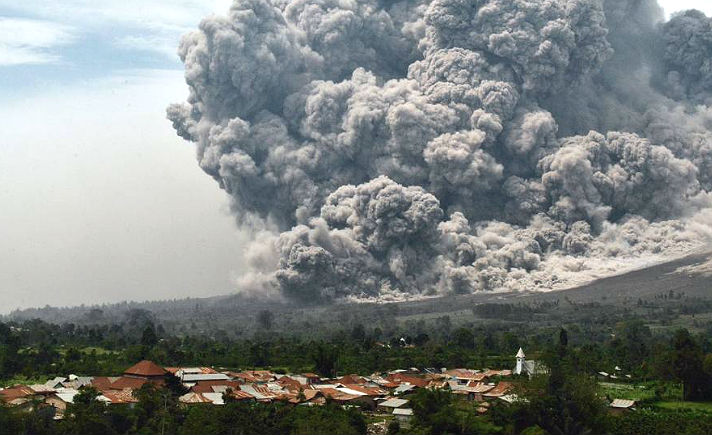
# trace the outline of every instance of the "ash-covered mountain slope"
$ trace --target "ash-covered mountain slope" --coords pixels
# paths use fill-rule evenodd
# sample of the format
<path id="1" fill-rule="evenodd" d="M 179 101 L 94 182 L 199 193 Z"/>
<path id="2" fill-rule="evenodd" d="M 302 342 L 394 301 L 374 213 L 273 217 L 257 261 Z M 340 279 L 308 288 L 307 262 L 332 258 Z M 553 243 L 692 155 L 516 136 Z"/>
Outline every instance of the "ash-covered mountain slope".
<path id="1" fill-rule="evenodd" d="M 478 293 L 383 304 L 369 303 L 340 303 L 324 306 L 301 306 L 278 299 L 272 300 L 237 295 L 206 298 L 148 302 L 135 302 L 97 306 L 58 308 L 49 307 L 15 311 L 3 320 L 25 320 L 37 318 L 54 323 L 74 323 L 78 325 L 96 325 L 128 322 L 138 324 L 148 321 L 164 325 L 168 331 L 187 334 L 214 334 L 220 329 L 232 335 L 250 334 L 263 328 L 258 319 L 259 313 L 265 311 L 271 312 L 275 321 L 271 331 L 292 334 L 328 333 L 326 325 L 342 328 L 351 323 L 360 323 L 372 325 L 395 324 L 400 320 L 421 316 L 432 319 L 442 315 L 467 312 L 467 321 L 489 317 L 492 304 L 513 304 L 532 307 L 548 306 L 545 321 L 574 321 L 577 315 L 600 312 L 611 313 L 620 311 L 626 317 L 632 316 L 628 309 L 639 307 L 639 300 L 647 303 L 665 298 L 672 294 L 680 304 L 687 305 L 693 313 L 697 304 L 712 304 L 712 254 L 696 254 L 678 260 L 599 280 L 577 288 L 548 292 L 536 292 Z"/>

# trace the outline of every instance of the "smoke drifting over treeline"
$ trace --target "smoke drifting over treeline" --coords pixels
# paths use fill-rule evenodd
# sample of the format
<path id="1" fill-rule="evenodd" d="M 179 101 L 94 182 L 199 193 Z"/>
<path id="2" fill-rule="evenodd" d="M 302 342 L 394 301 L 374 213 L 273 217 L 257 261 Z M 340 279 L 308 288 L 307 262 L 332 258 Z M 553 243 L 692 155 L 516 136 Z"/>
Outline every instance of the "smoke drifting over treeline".
<path id="1" fill-rule="evenodd" d="M 708 241 L 712 219 L 712 20 L 693 10 L 664 21 L 656 0 L 236 0 L 227 15 L 205 18 L 197 31 L 184 37 L 179 50 L 190 91 L 189 101 L 169 106 L 168 115 L 179 135 L 196 144 L 199 164 L 231 197 L 238 222 L 255 230 L 255 242 L 248 253 L 254 269 L 240 285 L 248 290 L 277 291 L 288 297 L 312 302 L 342 298 L 387 298 L 490 290 L 551 288 L 575 281 L 577 276 L 605 272 L 612 261 L 679 254 Z"/>

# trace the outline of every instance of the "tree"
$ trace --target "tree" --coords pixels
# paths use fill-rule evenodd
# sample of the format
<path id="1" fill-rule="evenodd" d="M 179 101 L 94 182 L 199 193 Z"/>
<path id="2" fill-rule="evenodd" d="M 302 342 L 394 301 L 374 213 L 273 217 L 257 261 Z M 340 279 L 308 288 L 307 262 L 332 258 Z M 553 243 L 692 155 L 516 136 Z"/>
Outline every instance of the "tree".
<path id="1" fill-rule="evenodd" d="M 24 433 L 24 423 L 21 415 L 17 410 L 0 403 L 0 428 L 6 433 L 11 434 L 15 434 Z"/>
<path id="2" fill-rule="evenodd" d="M 258 326 L 262 329 L 267 330 L 271 329 L 273 325 L 274 315 L 270 310 L 264 309 L 259 312 L 257 316 L 257 322 Z"/>
<path id="3" fill-rule="evenodd" d="M 357 341 L 362 341 L 366 338 L 366 333 L 364 325 L 360 323 L 359 323 L 355 325 L 354 326 L 351 332 L 351 336 L 352 340 Z"/>
<path id="4" fill-rule="evenodd" d="M 157 344 L 158 340 L 153 324 L 148 324 L 144 329 L 142 335 L 141 341 L 141 345 L 150 348 Z"/>
<path id="5" fill-rule="evenodd" d="M 95 389 L 91 387 L 84 387 L 80 391 L 74 398 L 73 404 L 68 405 L 65 415 L 65 418 L 60 425 L 60 432 L 67 434 L 98 435 L 108 435 L 116 433 L 109 420 L 106 414 L 106 405 L 102 402 L 98 400 L 99 392 Z"/>
<path id="6" fill-rule="evenodd" d="M 333 347 L 322 343 L 317 344 L 312 356 L 317 373 L 323 376 L 333 376 L 335 372 L 335 367 L 338 356 L 337 350 Z"/>
<path id="7" fill-rule="evenodd" d="M 673 375 L 683 384 L 683 400 L 701 400 L 710 394 L 708 387 L 710 383 L 709 378 L 704 371 L 703 357 L 703 353 L 701 349 L 686 329 L 681 329 L 675 332 L 673 339 L 673 349 L 670 363 Z"/>
<path id="8" fill-rule="evenodd" d="M 168 372 L 165 376 L 164 384 L 164 388 L 171 394 L 175 397 L 179 397 L 185 394 L 189 391 L 183 384 L 180 379 L 180 378 Z"/>
<path id="9" fill-rule="evenodd" d="M 605 404 L 596 394 L 597 385 L 594 379 L 586 375 L 575 372 L 572 368 L 568 347 L 568 332 L 562 328 L 559 333 L 558 343 L 546 358 L 550 373 L 544 378 L 535 378 L 525 393 L 526 400 L 519 403 L 515 418 L 521 430 L 536 425 L 553 434 L 569 435 L 586 433 L 592 430 L 597 433 L 603 430 L 603 419 L 606 413 Z"/>
<path id="10" fill-rule="evenodd" d="M 453 332 L 453 340 L 458 347 L 469 349 L 473 349 L 475 337 L 471 330 L 464 328 L 459 328 Z"/>

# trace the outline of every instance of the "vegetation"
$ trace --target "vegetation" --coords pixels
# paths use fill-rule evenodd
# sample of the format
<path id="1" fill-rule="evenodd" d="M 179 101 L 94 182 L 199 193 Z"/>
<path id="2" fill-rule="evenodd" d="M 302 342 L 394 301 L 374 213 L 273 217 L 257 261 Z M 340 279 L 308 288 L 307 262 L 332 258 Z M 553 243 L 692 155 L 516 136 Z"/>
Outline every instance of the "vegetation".
<path id="1" fill-rule="evenodd" d="M 415 415 L 409 425 L 389 418 L 387 433 L 450 434 L 546 434 L 609 433 L 613 434 L 712 433 L 712 324 L 705 314 L 712 305 L 692 301 L 680 293 L 662 294 L 651 300 L 640 299 L 613 310 L 604 303 L 554 299 L 530 303 L 479 305 L 469 309 L 454 306 L 448 315 L 425 314 L 409 306 L 383 306 L 365 312 L 343 313 L 339 323 L 326 325 L 328 317 L 305 315 L 304 325 L 265 308 L 256 311 L 251 323 L 242 329 L 200 328 L 162 321 L 147 310 L 130 310 L 118 317 L 94 309 L 76 323 L 51 324 L 37 319 L 0 321 L 0 385 L 42 382 L 57 375 L 117 375 L 140 359 L 150 359 L 167 366 L 211 366 L 228 369 L 270 368 L 277 372 L 316 372 L 326 377 L 351 373 L 365 374 L 406 367 L 437 367 L 512 368 L 515 351 L 524 346 L 529 358 L 543 361 L 550 369 L 547 376 L 516 380 L 519 400 L 511 404 L 494 402 L 485 414 L 477 411 L 477 403 L 461 400 L 444 391 L 421 390 L 410 398 Z M 185 391 L 178 384 L 162 390 L 147 387 L 135 393 L 139 402 L 133 408 L 121 405 L 107 406 L 96 400 L 96 391 L 85 389 L 60 423 L 44 407 L 28 413 L 0 406 L 0 426 L 8 434 L 236 433 L 365 433 L 367 422 L 376 419 L 355 409 L 344 409 L 333 404 L 320 407 L 234 402 L 221 406 L 202 405 L 180 406 L 177 397 Z M 615 397 L 637 400 L 637 411 L 611 415 L 606 403 Z M 599 370 L 617 374 L 617 380 L 599 378 Z"/>
<path id="2" fill-rule="evenodd" d="M 83 389 L 75 398 L 75 403 L 68 408 L 65 419 L 58 423 L 53 422 L 49 407 L 30 412 L 22 412 L 6 407 L 0 407 L 0 424 L 6 434 L 59 435 L 168 434 L 206 435 L 219 434 L 295 434 L 299 435 L 316 434 L 362 434 L 366 432 L 365 419 L 357 409 L 346 410 L 333 404 L 316 407 L 294 407 L 279 403 L 272 404 L 229 402 L 223 406 L 197 405 L 188 408 L 179 406 L 176 397 L 148 386 L 135 394 L 139 401 L 133 408 L 121 405 L 107 406 L 96 399 L 98 392 L 90 388 Z"/>

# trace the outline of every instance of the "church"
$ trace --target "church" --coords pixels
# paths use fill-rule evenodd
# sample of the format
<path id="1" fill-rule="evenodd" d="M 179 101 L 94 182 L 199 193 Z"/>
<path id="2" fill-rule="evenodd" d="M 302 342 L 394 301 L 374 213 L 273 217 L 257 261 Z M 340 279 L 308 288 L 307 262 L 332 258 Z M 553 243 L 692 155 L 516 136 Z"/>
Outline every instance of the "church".
<path id="1" fill-rule="evenodd" d="M 536 375 L 545 374 L 548 372 L 546 366 L 539 362 L 534 360 L 527 360 L 524 352 L 522 348 L 520 347 L 516 355 L 516 364 L 512 374 L 519 375 L 527 374 L 530 378 Z"/>

